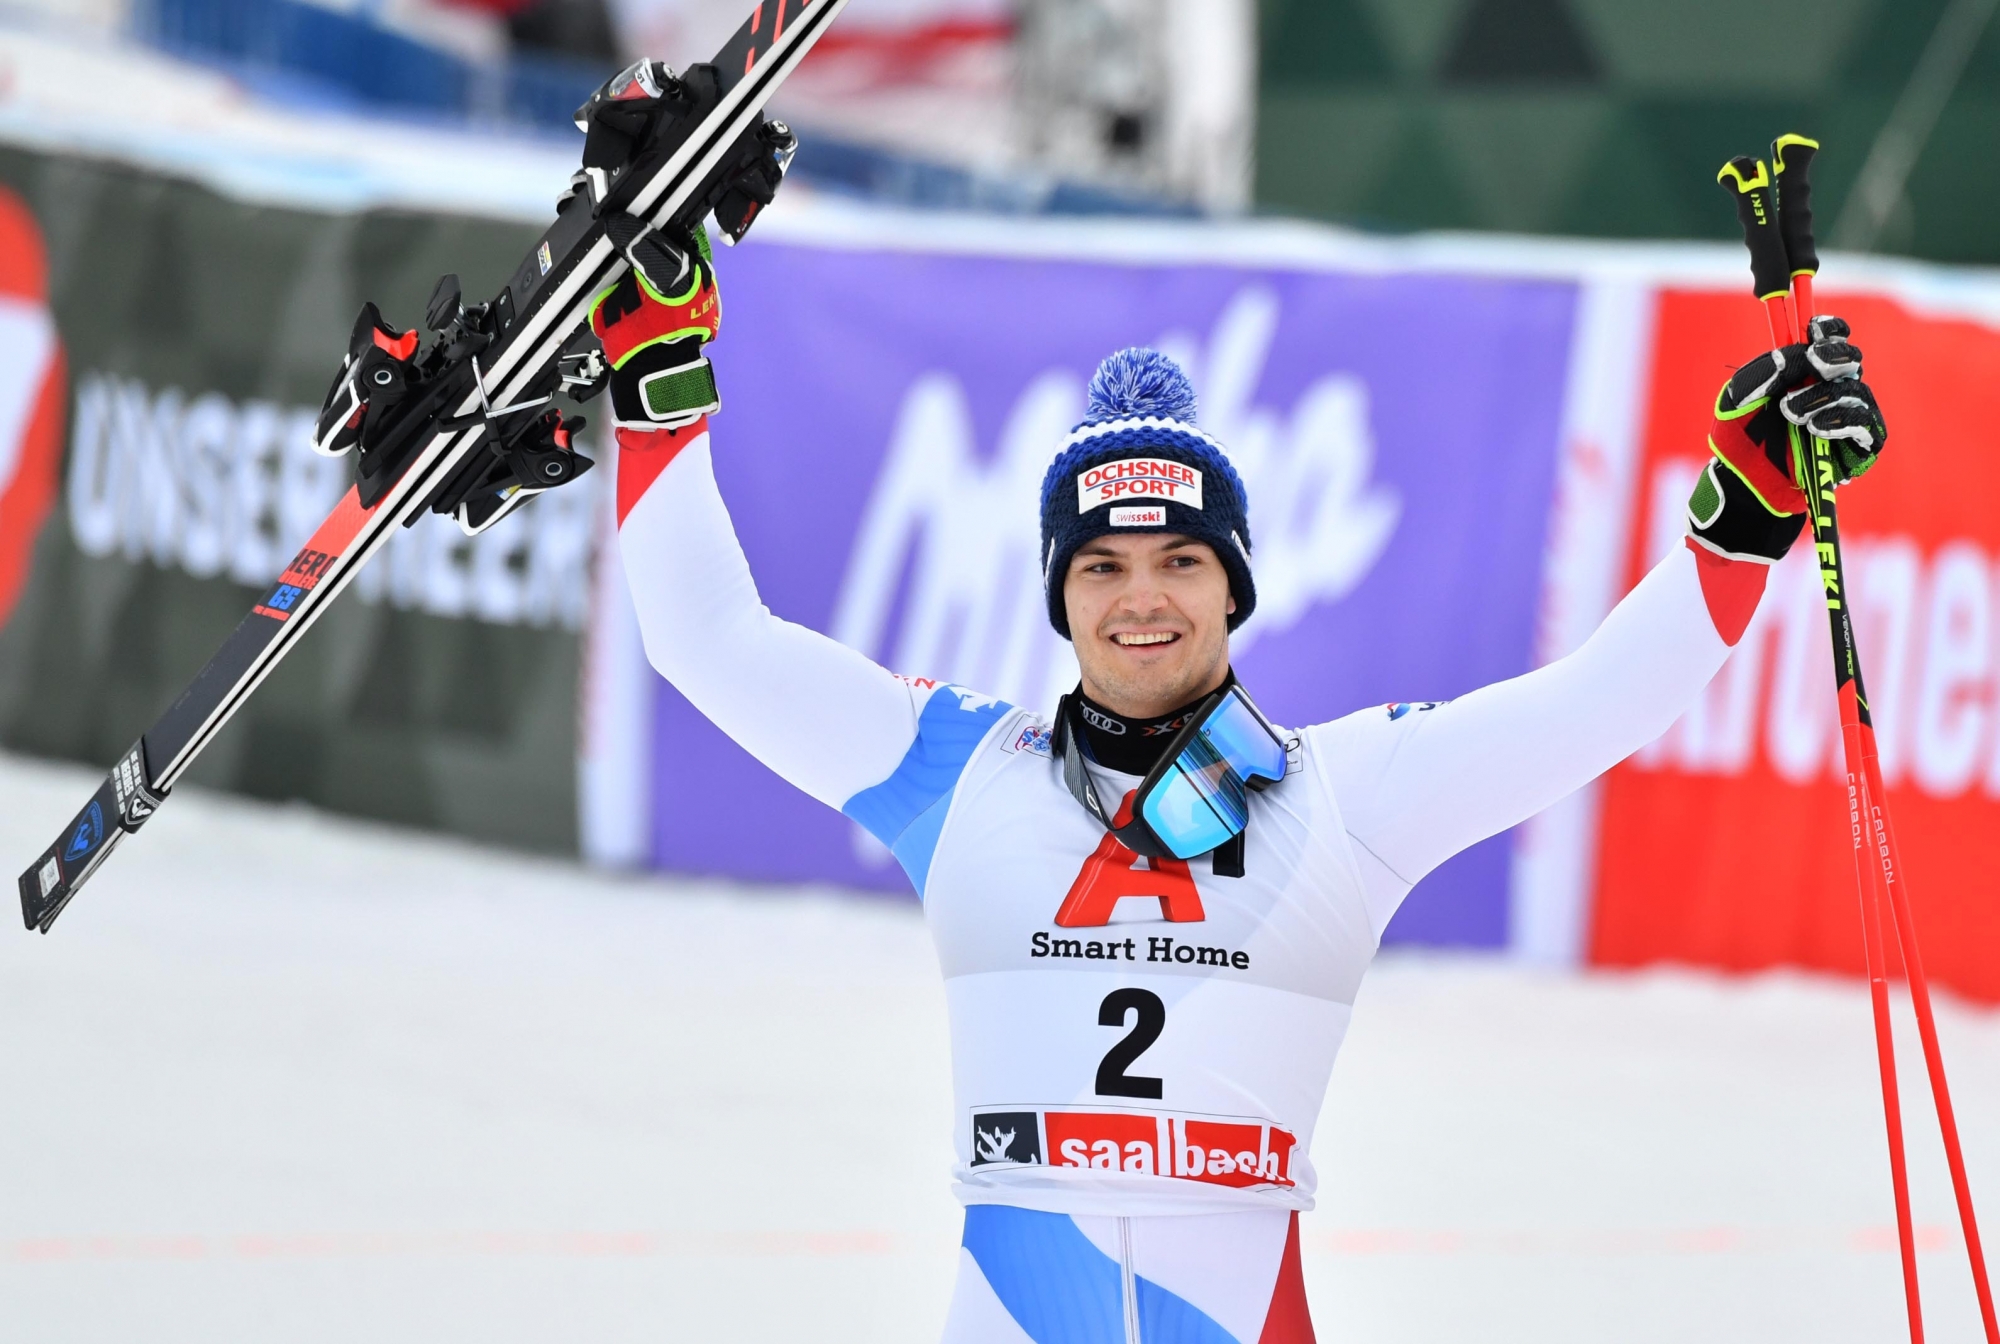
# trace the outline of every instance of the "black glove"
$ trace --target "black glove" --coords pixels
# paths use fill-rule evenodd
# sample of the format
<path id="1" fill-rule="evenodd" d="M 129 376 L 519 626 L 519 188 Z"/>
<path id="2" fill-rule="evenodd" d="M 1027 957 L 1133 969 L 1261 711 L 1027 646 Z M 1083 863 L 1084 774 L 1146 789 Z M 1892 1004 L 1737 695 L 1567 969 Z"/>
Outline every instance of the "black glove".
<path id="1" fill-rule="evenodd" d="M 1733 374 L 1717 400 L 1714 442 L 1716 452 L 1755 484 L 1762 470 L 1750 460 L 1745 439 L 1785 481 L 1794 485 L 1789 422 L 1833 444 L 1839 484 L 1865 473 L 1886 442 L 1887 432 L 1874 394 L 1861 379 L 1862 351 L 1849 342 L 1850 326 L 1838 317 L 1821 317 L 1810 323 L 1811 343 L 1795 343 L 1759 356 Z M 1792 513 L 1779 499 L 1768 498 L 1766 502 Z"/>
<path id="2" fill-rule="evenodd" d="M 1689 506 L 1690 532 L 1710 550 L 1733 558 L 1773 561 L 1783 556 L 1803 526 L 1807 503 L 1794 471 L 1794 440 L 1801 431 L 1830 441 L 1838 485 L 1868 470 L 1886 440 L 1887 432 L 1872 391 L 1860 380 L 1862 352 L 1848 341 L 1849 324 L 1830 316 L 1812 322 L 1810 343 L 1796 343 L 1758 356 L 1736 372 L 1718 395 L 1710 440 L 1714 458 L 1698 481 Z M 1801 457 L 1811 449 L 1800 442 Z"/>
<path id="3" fill-rule="evenodd" d="M 1785 419 L 1815 437 L 1828 441 L 1836 471 L 1836 484 L 1844 484 L 1862 475 L 1873 465 L 1886 442 L 1887 429 L 1873 391 L 1861 380 L 1861 350 L 1848 343 L 1849 325 L 1837 317 L 1816 318 L 1810 326 L 1814 342 L 1805 352 L 1819 380 L 1784 395 L 1778 405 Z"/>
<path id="4" fill-rule="evenodd" d="M 616 428 L 633 431 L 682 428 L 721 408 L 710 363 L 701 351 L 718 333 L 722 309 L 705 235 L 698 226 L 692 233 L 668 238 L 628 215 L 607 216 L 607 233 L 628 257 L 633 270 L 597 298 L 590 320 L 611 368 L 610 385 Z"/>

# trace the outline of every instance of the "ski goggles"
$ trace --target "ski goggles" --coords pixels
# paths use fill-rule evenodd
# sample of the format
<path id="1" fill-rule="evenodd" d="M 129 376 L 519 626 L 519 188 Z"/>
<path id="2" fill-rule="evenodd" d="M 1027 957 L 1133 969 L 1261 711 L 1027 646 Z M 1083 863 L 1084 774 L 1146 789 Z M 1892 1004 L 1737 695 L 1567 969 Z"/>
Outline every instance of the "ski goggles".
<path id="1" fill-rule="evenodd" d="M 1062 750 L 1065 781 L 1079 801 L 1126 847 L 1146 856 L 1188 859 L 1219 849 L 1243 833 L 1248 821 L 1248 795 L 1283 780 L 1288 764 L 1285 744 L 1240 686 L 1232 683 L 1210 697 L 1171 739 L 1158 762 L 1115 815 L 1107 815 L 1083 767 L 1081 751 Z M 1077 735 L 1067 716 L 1078 711 L 1073 703 L 1063 705 L 1065 738 Z"/>

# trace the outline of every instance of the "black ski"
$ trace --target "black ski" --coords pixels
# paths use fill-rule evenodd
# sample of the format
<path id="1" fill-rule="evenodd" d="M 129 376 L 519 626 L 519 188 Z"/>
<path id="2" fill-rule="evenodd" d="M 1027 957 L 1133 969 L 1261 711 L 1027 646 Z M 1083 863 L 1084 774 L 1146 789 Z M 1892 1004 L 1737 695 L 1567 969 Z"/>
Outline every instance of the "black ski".
<path id="1" fill-rule="evenodd" d="M 419 357 L 417 333 L 396 334 L 367 306 L 320 424 L 320 439 L 359 438 L 359 480 L 173 704 L 120 759 L 83 809 L 19 879 L 24 924 L 44 932 L 119 842 L 149 819 L 202 750 L 359 570 L 395 533 L 427 510 L 455 513 L 468 531 L 483 529 L 549 484 L 560 484 L 590 464 L 565 452 L 528 446 L 537 409 L 556 392 L 602 374 L 587 324 L 591 301 L 629 268 L 625 257 L 606 234 L 606 217 L 635 216 L 668 233 L 693 226 L 712 212 L 725 231 L 740 238 L 770 190 L 743 195 L 742 182 L 764 180 L 773 190 L 792 146 L 788 132 L 760 112 L 847 0 L 763 0 L 710 64 L 694 66 L 679 76 L 644 61 L 604 87 L 586 108 L 614 102 L 635 82 L 656 99 L 664 89 L 670 113 L 620 131 L 614 116 L 588 128 L 583 167 L 549 227 L 493 301 L 469 310 L 459 303 L 455 277 L 441 281 L 429 315 L 438 343 Z M 364 369 L 381 384 L 422 383 L 380 416 L 359 401 L 336 404 L 344 391 L 352 395 Z M 522 488 L 530 466 L 538 470 L 535 487 Z"/>

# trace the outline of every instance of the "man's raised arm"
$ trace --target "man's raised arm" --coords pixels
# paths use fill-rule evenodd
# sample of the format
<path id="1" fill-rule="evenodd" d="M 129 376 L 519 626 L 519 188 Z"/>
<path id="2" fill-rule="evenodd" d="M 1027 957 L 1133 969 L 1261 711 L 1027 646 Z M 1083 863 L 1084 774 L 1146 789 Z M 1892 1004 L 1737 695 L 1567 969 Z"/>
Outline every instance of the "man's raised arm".
<path id="1" fill-rule="evenodd" d="M 909 824 L 955 781 L 957 771 L 997 714 L 989 703 L 945 687 L 910 683 L 822 634 L 774 616 L 762 602 L 714 479 L 707 416 L 719 405 L 702 347 L 718 330 L 720 310 L 713 273 L 701 239 L 663 240 L 650 232 L 626 245 L 635 270 L 600 299 L 591 319 L 613 367 L 611 390 L 619 445 L 618 496 L 619 540 L 648 659 L 692 704 L 759 760 L 805 792 L 855 818 L 893 849 Z"/>
<path id="2" fill-rule="evenodd" d="M 1706 686 L 1750 622 L 1772 564 L 1783 556 L 1804 525 L 1805 499 L 1792 478 L 1790 443 L 1795 432 L 1842 440 L 1850 478 L 1870 466 L 1887 435 L 1872 393 L 1860 379 L 1860 356 L 1838 318 L 1816 322 L 1813 341 L 1761 356 L 1734 375 L 1719 394 L 1711 438 L 1712 459 L 1700 474 L 1689 503 L 1687 538 L 1628 594 L 1580 649 L 1545 667 L 1442 704 L 1377 707 L 1310 730 L 1360 851 L 1378 933 L 1410 886 L 1452 854 L 1519 822 L 1569 794 L 1665 731 Z"/>

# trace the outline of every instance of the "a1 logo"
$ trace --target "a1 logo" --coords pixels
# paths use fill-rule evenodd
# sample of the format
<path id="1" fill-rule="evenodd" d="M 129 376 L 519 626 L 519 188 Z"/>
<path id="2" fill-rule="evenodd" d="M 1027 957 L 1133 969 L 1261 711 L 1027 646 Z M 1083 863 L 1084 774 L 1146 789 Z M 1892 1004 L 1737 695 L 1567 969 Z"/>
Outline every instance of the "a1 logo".
<path id="1" fill-rule="evenodd" d="M 1107 831 L 1094 852 L 1086 859 L 1053 920 L 1057 926 L 1071 928 L 1108 926 L 1120 900 L 1130 897 L 1157 898 L 1163 920 L 1179 923 L 1204 922 L 1205 912 L 1187 861 L 1173 858 L 1142 858 Z M 1130 818 L 1134 795 L 1128 792 L 1120 807 L 1114 823 L 1124 825 Z"/>
<path id="2" fill-rule="evenodd" d="M 1157 898 L 1162 918 L 1175 923 L 1203 922 L 1206 914 L 1187 861 L 1170 858 L 1142 858 L 1107 832 L 1092 855 L 1086 859 L 1053 920 L 1057 926 L 1069 928 L 1108 926 L 1120 900 L 1129 897 Z"/>

